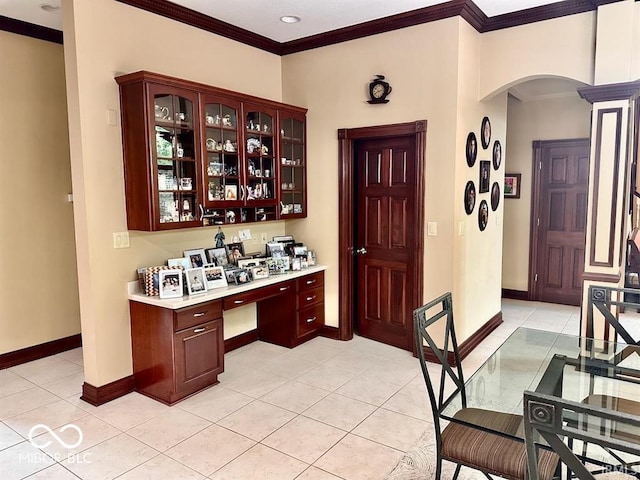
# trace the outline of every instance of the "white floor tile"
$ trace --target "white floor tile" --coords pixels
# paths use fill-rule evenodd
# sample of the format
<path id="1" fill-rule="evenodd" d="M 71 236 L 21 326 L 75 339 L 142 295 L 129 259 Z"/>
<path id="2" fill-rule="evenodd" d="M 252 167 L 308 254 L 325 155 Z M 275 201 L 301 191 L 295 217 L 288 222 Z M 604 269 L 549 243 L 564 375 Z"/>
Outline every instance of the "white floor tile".
<path id="1" fill-rule="evenodd" d="M 22 442 L 26 439 L 20 435 L 15 431 L 7 426 L 4 422 L 0 422 L 0 451 L 17 444 Z"/>
<path id="2" fill-rule="evenodd" d="M 82 387 L 84 380 L 84 372 L 79 372 L 68 376 L 48 383 L 44 383 L 40 386 L 45 389 L 62 398 L 65 398 L 74 395 L 80 396 L 82 392 Z"/>
<path id="3" fill-rule="evenodd" d="M 352 433 L 359 436 L 404 452 L 413 446 L 421 437 L 427 429 L 433 430 L 433 425 L 427 422 L 423 421 L 381 408 L 377 410 L 354 429 Z"/>
<path id="4" fill-rule="evenodd" d="M 314 462 L 348 433 L 338 429 L 309 418 L 299 416 L 288 423 L 264 439 L 261 443 L 304 462 L 310 464 Z"/>
<path id="5" fill-rule="evenodd" d="M 403 452 L 354 435 L 349 434 L 333 447 L 313 465 L 346 480 L 361 480 L 384 479 L 402 457 Z"/>
<path id="6" fill-rule="evenodd" d="M 27 477 L 26 476 L 27 480 L 78 480 L 78 477 L 68 470 L 61 465 L 56 463 L 55 464 Z"/>
<path id="7" fill-rule="evenodd" d="M 121 434 L 88 449 L 76 456 L 63 460 L 60 464 L 84 480 L 110 480 L 158 455 L 157 451 L 125 434 Z"/>
<path id="8" fill-rule="evenodd" d="M 296 414 L 292 412 L 258 400 L 249 404 L 218 422 L 218 425 L 250 438 L 256 441 L 260 441 L 273 432 L 294 418 Z"/>
<path id="9" fill-rule="evenodd" d="M 53 459 L 33 446 L 28 442 L 25 441 L 15 445 L 4 450 L 0 451 L 0 466 L 2 466 L 1 476 L 3 480 L 15 480 L 22 479 L 43 469 L 50 466 L 54 463 Z"/>
<path id="10" fill-rule="evenodd" d="M 208 476 L 240 455 L 253 446 L 255 442 L 243 436 L 216 425 L 212 425 L 172 448 L 164 454 L 189 467 L 199 473 Z"/>
<path id="11" fill-rule="evenodd" d="M 272 480 L 293 480 L 308 467 L 308 465 L 282 453 L 260 444 L 258 444 L 242 455 L 218 471 L 210 477 L 213 480 L 245 480 L 249 479 Z"/>
<path id="12" fill-rule="evenodd" d="M 186 466 L 164 455 L 159 455 L 118 477 L 118 480 L 156 480 L 160 479 L 175 480 L 197 480 L 204 479 L 205 477 Z"/>
<path id="13" fill-rule="evenodd" d="M 163 452 L 211 425 L 211 422 L 183 410 L 175 409 L 173 411 L 155 418 L 149 420 L 127 431 L 127 434 L 139 440 L 157 450 Z"/>
<path id="14" fill-rule="evenodd" d="M 336 393 L 368 403 L 373 405 L 380 406 L 400 390 L 401 386 L 396 383 L 392 383 L 387 380 L 381 380 L 372 372 L 365 375 L 358 376 L 336 390 Z"/>
<path id="15" fill-rule="evenodd" d="M 93 411 L 93 414 L 108 423 L 123 431 L 140 424 L 150 419 L 169 412 L 171 408 L 147 397 L 136 393 L 131 393 L 100 406 Z"/>
<path id="16" fill-rule="evenodd" d="M 26 412 L 50 403 L 56 402 L 60 399 L 51 393 L 39 387 L 35 386 L 4 397 L 0 400 L 0 420 L 4 420 Z"/>
<path id="17" fill-rule="evenodd" d="M 7 369 L 0 370 L 0 398 L 10 395 L 35 387 L 33 383 Z"/>
<path id="18" fill-rule="evenodd" d="M 336 476 L 329 473 L 314 466 L 311 466 L 295 479 L 297 480 L 340 480 L 340 477 L 336 477 Z"/>
<path id="19" fill-rule="evenodd" d="M 367 417 L 376 410 L 376 406 L 336 394 L 331 394 L 320 401 L 305 411 L 303 415 L 335 427 L 345 431 L 350 431 L 354 428 Z"/>
<path id="20" fill-rule="evenodd" d="M 51 356 L 23 364 L 12 367 L 9 370 L 17 374 L 38 385 L 51 382 L 83 371 L 83 367 L 75 363 L 63 359 L 56 356 Z"/>
<path id="21" fill-rule="evenodd" d="M 246 405 L 252 402 L 253 398 L 218 385 L 197 394 L 177 404 L 176 407 L 184 410 L 208 420 L 212 422 L 216 422 Z"/>
<path id="22" fill-rule="evenodd" d="M 5 418 L 4 423 L 27 439 L 31 432 L 33 437 L 39 435 L 47 429 L 55 430 L 59 427 L 77 420 L 87 415 L 86 411 L 82 410 L 63 400 L 59 400 L 54 402 L 6 419 Z M 45 425 L 42 427 L 35 428 L 39 425 Z"/>
<path id="23" fill-rule="evenodd" d="M 260 400 L 297 413 L 301 413 L 308 408 L 323 398 L 327 396 L 330 392 L 317 387 L 294 381 L 291 381 L 262 396 Z"/>

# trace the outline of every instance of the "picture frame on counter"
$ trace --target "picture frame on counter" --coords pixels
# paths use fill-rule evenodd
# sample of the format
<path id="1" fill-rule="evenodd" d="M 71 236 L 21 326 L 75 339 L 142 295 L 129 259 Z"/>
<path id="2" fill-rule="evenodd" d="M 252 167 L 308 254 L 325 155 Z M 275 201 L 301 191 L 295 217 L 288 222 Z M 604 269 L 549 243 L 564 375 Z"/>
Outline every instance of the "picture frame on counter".
<path id="1" fill-rule="evenodd" d="M 223 267 L 212 264 L 207 264 L 209 265 L 205 265 L 204 270 L 205 277 L 207 290 L 229 286 L 228 285 L 226 277 Z"/>
<path id="2" fill-rule="evenodd" d="M 229 264 L 227 254 L 226 247 L 218 247 L 216 248 L 207 249 L 206 252 L 207 257 L 210 264 L 214 264 L 221 267 L 225 267 Z"/>
<path id="3" fill-rule="evenodd" d="M 269 270 L 265 260 L 264 265 L 261 265 L 255 266 L 251 268 L 251 272 L 254 280 L 269 278 Z"/>
<path id="4" fill-rule="evenodd" d="M 168 259 L 167 261 L 167 265 L 171 267 L 180 266 L 185 270 L 189 268 L 193 268 L 191 266 L 190 259 L 187 257 L 181 257 L 183 258 L 178 258 Z"/>
<path id="5" fill-rule="evenodd" d="M 197 249 L 193 249 L 184 251 L 184 256 L 189 258 L 189 268 L 198 268 L 202 267 L 209 262 L 207 260 L 206 254 L 203 248 L 199 248 Z"/>
<path id="6" fill-rule="evenodd" d="M 180 298 L 183 296 L 184 287 L 183 282 L 183 274 L 181 270 L 173 269 L 169 270 L 162 270 L 158 272 L 159 278 L 159 296 L 161 299 Z"/>
<path id="7" fill-rule="evenodd" d="M 189 296 L 202 294 L 206 293 L 207 289 L 206 280 L 203 266 L 197 268 L 193 268 L 186 270 L 185 274 L 187 281 L 187 286 Z"/>
<path id="8" fill-rule="evenodd" d="M 315 266 L 317 263 L 316 254 L 314 250 L 308 250 L 307 253 L 307 262 L 308 266 Z"/>
<path id="9" fill-rule="evenodd" d="M 251 272 L 247 269 L 241 268 L 243 269 L 239 269 L 234 272 L 234 277 L 235 283 L 236 285 L 240 285 L 248 283 L 250 283 L 252 280 Z"/>
<path id="10" fill-rule="evenodd" d="M 225 246 L 227 255 L 228 263 L 235 265 L 237 265 L 238 260 L 245 256 L 244 246 L 243 242 L 236 242 L 234 243 L 230 243 Z"/>

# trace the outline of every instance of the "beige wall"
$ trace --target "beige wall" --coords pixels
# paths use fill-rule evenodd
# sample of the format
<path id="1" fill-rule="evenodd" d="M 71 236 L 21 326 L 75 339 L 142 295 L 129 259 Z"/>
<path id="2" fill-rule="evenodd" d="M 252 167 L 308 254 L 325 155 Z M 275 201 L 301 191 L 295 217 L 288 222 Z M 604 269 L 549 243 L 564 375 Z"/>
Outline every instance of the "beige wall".
<path id="1" fill-rule="evenodd" d="M 397 123 L 428 119 L 427 132 L 425 190 L 425 222 L 438 222 L 438 237 L 425 237 L 424 288 L 425 298 L 431 298 L 453 288 L 453 252 L 451 248 L 453 226 L 454 192 L 451 186 L 454 182 L 453 160 L 455 155 L 456 84 L 450 80 L 456 76 L 459 19 L 453 18 L 283 57 L 283 83 L 284 101 L 309 107 L 307 119 L 308 141 L 309 217 L 305 220 L 287 223 L 287 230 L 301 238 L 313 239 L 320 262 L 330 265 L 326 275 L 326 318 L 329 325 L 338 326 L 338 150 L 337 129 Z M 387 105 L 369 105 L 367 87 L 374 74 L 385 74 L 393 89 Z"/>
<path id="2" fill-rule="evenodd" d="M 107 109 L 119 111 L 119 95 L 114 76 L 143 69 L 210 84 L 275 100 L 281 99 L 281 61 L 279 57 L 111 0 L 64 0 L 65 55 L 69 103 L 71 152 L 74 192 L 82 208 L 77 209 L 75 217 L 83 340 L 85 344 L 85 376 L 88 383 L 99 386 L 132 374 L 131 346 L 126 282 L 134 280 L 137 267 L 163 264 L 167 258 L 179 256 L 184 249 L 214 245 L 215 228 L 157 233 L 131 232 L 131 249 L 113 249 L 112 232 L 126 231 L 121 134 L 119 125 L 107 126 Z M 272 235 L 284 232 L 283 222 L 272 222 L 252 229 Z M 237 233 L 227 230 L 227 239 Z"/>
<path id="3" fill-rule="evenodd" d="M 484 98 L 524 80 L 548 76 L 557 76 L 569 78 L 588 84 L 592 84 L 594 68 L 594 49 L 596 30 L 595 26 L 596 12 L 588 12 L 482 34 L 479 98 Z"/>
<path id="4" fill-rule="evenodd" d="M 3 152 L 1 158 L 3 177 L 3 207 L 0 211 L 0 269 L 3 273 L 0 280 L 0 354 L 80 333 L 80 326 L 74 241 L 73 205 L 66 200 L 71 189 L 63 49 L 60 45 L 0 31 L 0 96 L 4 111 L 0 118 L 0 130 L 3 134 Z"/>
<path id="5" fill-rule="evenodd" d="M 540 101 L 522 102 L 511 96 L 508 100 L 507 147 L 505 153 L 505 172 L 522 174 L 521 199 L 508 199 L 504 201 L 504 244 L 502 269 L 503 281 L 503 288 L 524 291 L 528 291 L 528 273 L 531 200 L 532 162 L 532 142 L 538 140 L 550 140 L 576 138 L 588 138 L 590 131 L 591 105 L 578 97 L 577 92 L 574 96 Z"/>

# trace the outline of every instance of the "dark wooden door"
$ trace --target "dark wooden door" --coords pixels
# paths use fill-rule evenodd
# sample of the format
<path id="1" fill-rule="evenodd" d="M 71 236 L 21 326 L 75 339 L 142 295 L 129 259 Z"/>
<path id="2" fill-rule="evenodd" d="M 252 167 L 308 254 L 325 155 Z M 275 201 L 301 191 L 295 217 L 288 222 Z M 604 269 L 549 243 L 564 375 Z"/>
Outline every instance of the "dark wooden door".
<path id="1" fill-rule="evenodd" d="M 416 250 L 413 219 L 415 212 L 415 182 L 416 170 L 414 137 L 389 137 L 380 139 L 362 140 L 355 143 L 356 177 L 356 213 L 355 244 L 357 278 L 356 285 L 357 298 L 355 327 L 360 335 L 408 350 L 412 349 L 412 301 L 416 284 L 409 264 L 415 260 Z"/>
<path id="2" fill-rule="evenodd" d="M 536 284 L 536 299 L 540 301 L 580 306 L 585 255 L 585 233 L 587 214 L 587 200 L 589 165 L 589 140 L 570 140 L 572 141 L 540 142 L 537 154 L 539 174 L 539 180 L 537 232 L 537 259 L 534 280 Z"/>

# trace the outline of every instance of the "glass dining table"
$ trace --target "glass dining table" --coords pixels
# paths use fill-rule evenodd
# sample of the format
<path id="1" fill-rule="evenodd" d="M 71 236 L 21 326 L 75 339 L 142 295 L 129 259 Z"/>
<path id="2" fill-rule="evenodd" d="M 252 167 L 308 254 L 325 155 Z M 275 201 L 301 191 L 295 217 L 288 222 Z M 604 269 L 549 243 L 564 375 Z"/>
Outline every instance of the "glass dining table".
<path id="1" fill-rule="evenodd" d="M 524 441 L 524 428 L 505 431 L 488 424 L 476 425 L 472 423 L 475 416 L 462 415 L 458 413 L 464 408 L 474 408 L 523 415 L 523 392 L 530 391 L 574 402 L 584 402 L 588 399 L 614 399 L 630 402 L 640 402 L 640 347 L 620 343 L 599 341 L 576 336 L 521 327 L 517 329 L 505 341 L 465 383 L 463 389 L 459 389 L 446 400 L 440 412 L 441 418 L 508 437 Z M 584 459 L 604 465 L 615 464 L 618 460 L 610 457 L 609 451 L 591 445 L 581 453 Z M 640 427 L 627 427 L 627 434 L 640 441 Z M 602 430 L 597 423 L 589 427 Z M 609 406 L 604 402 L 601 406 L 605 408 Z"/>

